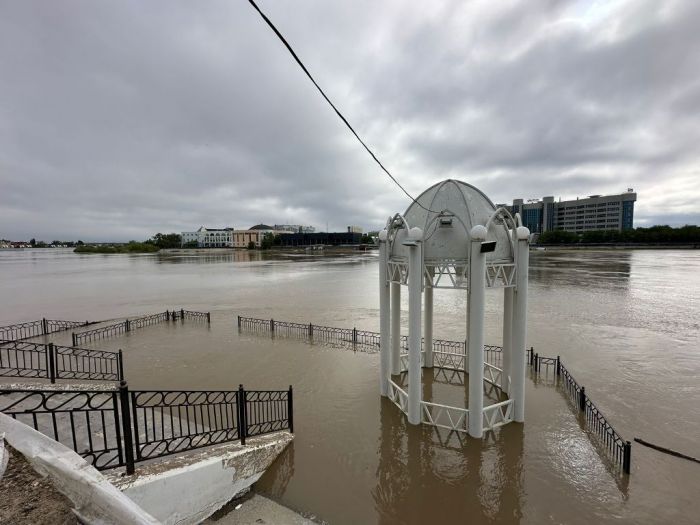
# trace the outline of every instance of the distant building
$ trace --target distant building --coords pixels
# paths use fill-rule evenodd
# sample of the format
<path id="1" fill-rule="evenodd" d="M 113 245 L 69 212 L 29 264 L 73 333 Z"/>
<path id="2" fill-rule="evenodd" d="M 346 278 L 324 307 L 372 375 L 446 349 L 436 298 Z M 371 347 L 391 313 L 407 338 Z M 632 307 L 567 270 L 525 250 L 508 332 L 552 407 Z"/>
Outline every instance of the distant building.
<path id="1" fill-rule="evenodd" d="M 206 248 L 210 248 L 233 247 L 233 235 L 234 229 L 229 227 L 220 229 L 205 228 L 204 226 L 193 232 L 181 232 L 181 245 L 184 246 L 196 241 L 197 247 Z"/>
<path id="2" fill-rule="evenodd" d="M 362 234 L 363 232 L 363 228 L 359 226 L 349 226 L 348 225 L 347 230 L 349 233 L 358 233 Z"/>
<path id="3" fill-rule="evenodd" d="M 521 199 L 515 199 L 512 206 L 506 206 L 513 214 L 519 213 L 524 224 L 534 235 L 552 230 L 562 230 L 574 233 L 582 233 L 587 231 L 608 230 L 615 230 L 619 231 L 633 228 L 634 204 L 636 200 L 636 193 L 630 188 L 626 193 L 605 196 L 599 195 L 592 195 L 587 198 L 556 202 L 552 196 L 544 197 L 540 200 L 533 200 L 526 202 Z"/>
<path id="4" fill-rule="evenodd" d="M 316 233 L 290 233 L 281 237 L 282 246 L 298 246 L 327 245 L 335 246 L 342 245 L 356 245 L 361 244 L 362 234 L 355 232 L 320 232 Z"/>
<path id="5" fill-rule="evenodd" d="M 247 248 L 252 241 L 257 249 L 261 247 L 262 241 L 266 234 L 279 235 L 285 237 L 293 234 L 289 231 L 283 230 L 279 230 L 275 227 L 263 224 L 258 224 L 246 230 L 234 230 L 233 235 L 233 246 L 237 248 Z"/>
<path id="6" fill-rule="evenodd" d="M 274 225 L 274 230 L 279 231 L 283 231 L 293 233 L 314 233 L 316 229 L 312 226 L 308 226 L 289 224 L 283 224 L 279 225 Z"/>

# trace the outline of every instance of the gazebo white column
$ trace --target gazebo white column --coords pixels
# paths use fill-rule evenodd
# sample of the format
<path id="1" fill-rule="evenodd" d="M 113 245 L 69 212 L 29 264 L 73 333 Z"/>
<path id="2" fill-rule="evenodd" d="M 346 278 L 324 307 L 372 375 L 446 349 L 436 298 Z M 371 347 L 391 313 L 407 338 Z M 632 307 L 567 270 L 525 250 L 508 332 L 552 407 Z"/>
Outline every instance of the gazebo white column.
<path id="1" fill-rule="evenodd" d="M 391 374 L 396 375 L 400 374 L 401 365 L 400 361 L 401 341 L 401 284 L 396 282 L 391 282 L 390 286 L 391 302 L 390 310 L 391 318 L 391 354 L 390 358 L 391 366 Z"/>
<path id="2" fill-rule="evenodd" d="M 527 307 L 528 270 L 529 258 L 529 230 L 525 227 L 521 226 L 516 229 L 516 286 L 513 301 L 511 362 L 511 387 L 510 396 L 514 401 L 514 420 L 518 422 L 524 422 L 525 384 L 525 362 Z"/>
<path id="3" fill-rule="evenodd" d="M 481 438 L 483 434 L 483 416 L 484 338 L 484 319 L 486 276 L 485 254 L 481 252 L 482 242 L 486 240 L 488 230 L 482 225 L 475 225 L 470 232 L 470 256 L 468 290 L 468 321 L 467 334 L 469 385 L 469 397 L 468 401 L 469 417 L 468 431 L 471 436 L 477 438 Z"/>
<path id="4" fill-rule="evenodd" d="M 379 233 L 379 292 L 380 314 L 380 392 L 382 396 L 388 396 L 388 385 L 390 370 L 390 361 L 391 357 L 390 352 L 390 292 L 389 283 L 387 277 L 388 256 L 387 237 L 387 230 L 385 229 Z"/>
<path id="5" fill-rule="evenodd" d="M 509 377 L 512 377 L 511 367 L 512 355 L 512 329 L 513 295 L 514 291 L 512 287 L 504 287 L 503 309 L 502 362 L 502 366 L 503 372 L 501 381 L 503 393 L 510 393 Z"/>
<path id="6" fill-rule="evenodd" d="M 421 380 L 421 310 L 422 304 L 421 295 L 423 280 L 423 273 L 421 247 L 423 234 L 421 228 L 411 228 L 407 240 L 404 244 L 409 248 L 408 265 L 409 310 L 409 321 L 408 344 L 409 354 L 408 377 L 408 420 L 410 424 L 420 424 Z"/>
<path id="7" fill-rule="evenodd" d="M 424 358 L 424 367 L 429 368 L 433 368 L 433 287 L 426 284 L 424 291 L 424 310 L 423 314 L 424 318 L 424 332 L 423 336 Z M 428 277 L 424 280 L 428 281 Z"/>

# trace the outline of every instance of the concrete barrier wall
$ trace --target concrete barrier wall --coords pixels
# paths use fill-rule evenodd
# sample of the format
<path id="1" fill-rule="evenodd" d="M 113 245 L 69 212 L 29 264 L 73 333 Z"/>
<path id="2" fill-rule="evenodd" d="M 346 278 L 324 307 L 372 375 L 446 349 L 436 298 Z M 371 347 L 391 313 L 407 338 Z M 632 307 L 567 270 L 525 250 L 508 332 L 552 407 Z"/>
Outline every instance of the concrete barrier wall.
<path id="1" fill-rule="evenodd" d="M 139 505 L 166 525 L 183 525 L 199 523 L 256 482 L 265 471 L 292 440 L 294 436 L 286 431 L 247 439 L 245 446 L 235 443 L 211 447 L 183 456 L 169 456 L 149 465 L 138 464 L 136 473 L 130 476 L 108 475 L 112 482 Z"/>
<path id="2" fill-rule="evenodd" d="M 16 450 L 23 455 L 37 473 L 51 478 L 55 488 L 69 499 L 74 504 L 74 511 L 84 523 L 90 524 L 139 525 L 157 525 L 159 521 L 142 509 L 113 485 L 99 472 L 72 450 L 7 415 L 0 413 L 0 434 L 4 434 L 4 439 Z M 41 498 L 41 494 L 37 494 L 36 498 Z"/>

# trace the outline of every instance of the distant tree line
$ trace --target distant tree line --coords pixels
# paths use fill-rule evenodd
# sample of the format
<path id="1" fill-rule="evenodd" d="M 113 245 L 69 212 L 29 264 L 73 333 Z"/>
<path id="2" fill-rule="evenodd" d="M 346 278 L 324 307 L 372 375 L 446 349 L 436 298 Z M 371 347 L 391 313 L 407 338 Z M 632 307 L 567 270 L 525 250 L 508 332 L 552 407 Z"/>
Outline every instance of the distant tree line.
<path id="1" fill-rule="evenodd" d="M 153 253 L 157 252 L 161 249 L 180 248 L 181 242 L 181 235 L 176 233 L 164 234 L 158 233 L 149 239 L 142 242 L 132 240 L 125 244 L 121 243 L 92 245 L 88 245 L 78 241 L 80 244 L 75 248 L 74 252 L 79 253 L 101 253 L 105 254 L 118 253 Z"/>
<path id="2" fill-rule="evenodd" d="M 645 228 L 630 229 L 619 231 L 605 230 L 584 232 L 580 234 L 559 230 L 548 231 L 539 235 L 538 244 L 550 245 L 563 244 L 612 243 L 629 244 L 677 244 L 700 243 L 700 227 L 695 225 L 688 225 L 677 228 L 664 225 Z"/>

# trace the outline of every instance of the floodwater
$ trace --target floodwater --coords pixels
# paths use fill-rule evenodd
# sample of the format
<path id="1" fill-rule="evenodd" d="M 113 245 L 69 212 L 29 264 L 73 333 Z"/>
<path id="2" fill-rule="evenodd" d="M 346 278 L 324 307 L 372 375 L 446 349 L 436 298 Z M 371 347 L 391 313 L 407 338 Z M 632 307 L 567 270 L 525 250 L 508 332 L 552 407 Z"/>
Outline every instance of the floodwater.
<path id="1" fill-rule="evenodd" d="M 526 424 L 509 424 L 479 441 L 423 426 L 411 428 L 397 408 L 378 394 L 378 355 L 237 331 L 235 315 L 378 330 L 377 262 L 374 254 L 347 256 L 269 256 L 250 252 L 158 255 L 77 255 L 68 250 L 36 250 L 0 251 L 0 324 L 43 317 L 63 319 L 106 319 L 180 308 L 213 312 L 211 326 L 195 323 L 157 325 L 89 345 L 96 348 L 123 348 L 127 380 L 133 388 L 191 388 L 234 389 L 241 382 L 251 389 L 280 389 L 295 385 L 295 441 L 256 485 L 259 491 L 288 506 L 334 524 L 379 523 L 700 523 L 700 465 L 633 444 L 631 477 L 621 476 L 583 429 L 578 414 L 549 377 L 526 380 Z M 541 355 L 559 356 L 618 431 L 627 439 L 638 437 L 700 458 L 700 251 L 558 251 L 531 252 L 528 341 Z M 440 290 L 435 293 L 435 338 L 462 340 L 465 334 L 465 292 Z M 500 344 L 502 292 L 487 292 L 486 343 Z M 464 395 L 464 387 L 445 384 L 445 377 L 427 375 L 425 383 L 435 401 L 458 404 Z"/>

